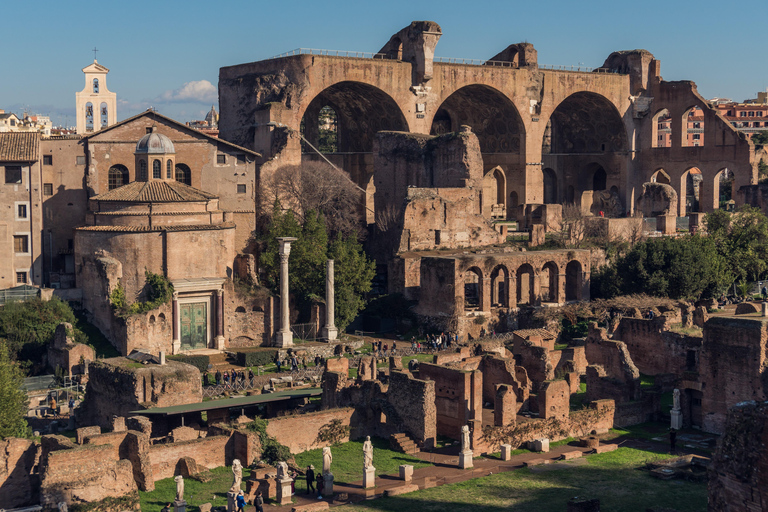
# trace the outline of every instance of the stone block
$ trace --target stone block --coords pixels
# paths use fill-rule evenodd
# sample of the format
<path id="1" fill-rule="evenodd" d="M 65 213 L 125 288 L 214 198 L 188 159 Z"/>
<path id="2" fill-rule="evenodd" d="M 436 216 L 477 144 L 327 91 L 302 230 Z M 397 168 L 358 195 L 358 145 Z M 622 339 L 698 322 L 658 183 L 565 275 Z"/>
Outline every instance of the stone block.
<path id="1" fill-rule="evenodd" d="M 512 446 L 508 444 L 504 444 L 502 445 L 501 446 L 501 458 L 504 462 L 505 461 L 511 460 L 512 456 Z"/>
<path id="2" fill-rule="evenodd" d="M 176 468 L 176 473 L 182 476 L 186 479 L 198 473 L 199 471 L 196 461 L 190 457 L 182 457 L 178 462 Z"/>
<path id="3" fill-rule="evenodd" d="M 210 503 L 205 503 L 200 505 L 199 504 L 198 510 L 199 508 L 199 512 L 211 512 L 212 508 L 212 504 Z"/>
<path id="4" fill-rule="evenodd" d="M 459 462 L 458 467 L 461 469 L 467 469 L 473 467 L 473 451 L 467 451 L 459 454 Z"/>
<path id="5" fill-rule="evenodd" d="M 546 453 L 550 451 L 549 442 L 549 438 L 538 439 L 533 441 L 533 451 Z"/>
<path id="6" fill-rule="evenodd" d="M 325 496 L 332 497 L 334 492 L 333 490 L 334 478 L 333 473 L 323 474 L 324 484 L 323 493 Z"/>
<path id="7" fill-rule="evenodd" d="M 595 449 L 600 445 L 600 439 L 596 436 L 588 436 L 580 439 L 580 446 Z"/>
<path id="8" fill-rule="evenodd" d="M 410 485 L 405 485 L 385 490 L 384 495 L 387 496 L 395 496 L 412 492 L 418 491 L 419 489 L 418 485 L 412 484 L 408 484 Z"/>
<path id="9" fill-rule="evenodd" d="M 541 458 L 538 458 L 534 459 L 530 459 L 522 462 L 524 467 L 528 467 L 545 464 L 549 464 L 550 460 Z"/>
<path id="10" fill-rule="evenodd" d="M 291 503 L 291 483 L 294 481 L 290 478 L 285 478 L 277 481 L 277 493 L 276 500 L 279 505 L 283 506 Z"/>
<path id="11" fill-rule="evenodd" d="M 366 489 L 375 487 L 375 467 L 364 469 L 363 480 L 363 488 Z"/>
<path id="12" fill-rule="evenodd" d="M 672 234 L 676 233 L 676 222 L 677 218 L 673 215 L 660 215 L 656 217 L 657 223 L 657 230 L 664 234 Z"/>
<path id="13" fill-rule="evenodd" d="M 186 500 L 175 500 L 173 503 L 173 511 L 176 512 L 186 512 L 186 508 L 187 504 Z"/>
<path id="14" fill-rule="evenodd" d="M 614 444 L 602 444 L 604 445 L 600 445 L 595 448 L 595 453 L 599 454 L 600 453 L 605 453 L 615 451 L 618 447 L 618 445 Z"/>
<path id="15" fill-rule="evenodd" d="M 582 452 L 578 450 L 574 450 L 574 451 L 563 452 L 561 456 L 562 460 L 571 460 L 579 458 L 581 458 L 583 454 Z"/>
<path id="16" fill-rule="evenodd" d="M 413 471 L 414 469 L 412 465 L 399 465 L 399 476 L 401 480 L 408 482 L 412 481 L 413 475 Z"/>
<path id="17" fill-rule="evenodd" d="M 317 501 L 309 504 L 299 505 L 292 507 L 291 512 L 313 512 L 317 511 L 326 510 L 330 507 L 327 501 Z"/>

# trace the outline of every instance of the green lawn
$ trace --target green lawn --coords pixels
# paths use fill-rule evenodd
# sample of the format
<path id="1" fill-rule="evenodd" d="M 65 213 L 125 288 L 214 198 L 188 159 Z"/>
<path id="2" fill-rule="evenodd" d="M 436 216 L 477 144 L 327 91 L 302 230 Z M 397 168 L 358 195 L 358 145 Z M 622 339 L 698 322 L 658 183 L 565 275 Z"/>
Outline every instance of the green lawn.
<path id="1" fill-rule="evenodd" d="M 579 386 L 579 391 L 578 391 L 570 396 L 570 410 L 574 411 L 582 409 L 583 407 L 587 405 L 586 400 L 586 383 L 581 382 Z"/>
<path id="2" fill-rule="evenodd" d="M 336 483 L 350 483 L 363 480 L 363 462 L 362 441 L 351 441 L 332 448 L 333 462 L 331 468 Z M 377 470 L 377 475 L 388 474 L 398 474 L 400 464 L 408 464 L 418 468 L 431 465 L 409 455 L 391 450 L 388 441 L 374 436 L 371 440 L 374 448 L 373 463 Z M 298 466 L 304 468 L 312 463 L 318 472 L 322 467 L 322 449 L 314 449 L 296 455 L 295 459 Z"/>
<path id="3" fill-rule="evenodd" d="M 184 480 L 184 497 L 188 504 L 187 511 L 192 512 L 197 512 L 200 504 L 211 503 L 214 507 L 227 505 L 226 494 L 232 483 L 232 470 L 229 466 L 216 468 L 211 470 L 213 478 L 210 482 L 202 483 L 189 478 Z M 172 477 L 155 482 L 155 490 L 151 492 L 139 492 L 142 511 L 158 511 L 164 507 L 166 503 L 173 501 L 175 497 L 176 485 Z M 243 482 L 250 474 L 250 470 L 243 467 Z"/>
<path id="4" fill-rule="evenodd" d="M 367 501 L 338 508 L 339 512 L 417 510 L 421 512 L 456 510 L 468 512 L 534 511 L 541 512 L 563 512 L 568 500 L 575 496 L 600 498 L 602 510 L 614 512 L 636 512 L 651 507 L 673 507 L 681 512 L 704 512 L 707 506 L 707 491 L 705 483 L 693 483 L 679 480 L 661 481 L 650 476 L 648 472 L 636 470 L 648 461 L 660 459 L 665 455 L 627 448 L 621 448 L 613 452 L 589 456 L 581 462 L 561 463 L 517 470 L 455 484 L 437 487 L 395 497 Z"/>

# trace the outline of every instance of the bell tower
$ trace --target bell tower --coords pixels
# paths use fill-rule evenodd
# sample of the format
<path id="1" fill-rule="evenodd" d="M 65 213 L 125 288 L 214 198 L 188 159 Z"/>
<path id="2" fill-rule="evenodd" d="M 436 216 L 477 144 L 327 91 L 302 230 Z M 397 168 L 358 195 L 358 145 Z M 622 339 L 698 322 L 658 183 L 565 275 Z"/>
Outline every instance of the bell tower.
<path id="1" fill-rule="evenodd" d="M 95 58 L 93 63 L 82 69 L 85 76 L 85 86 L 83 90 L 76 93 L 76 128 L 78 134 L 84 134 L 96 131 L 116 123 L 116 93 L 107 90 L 106 77 L 109 69 L 99 64 Z"/>

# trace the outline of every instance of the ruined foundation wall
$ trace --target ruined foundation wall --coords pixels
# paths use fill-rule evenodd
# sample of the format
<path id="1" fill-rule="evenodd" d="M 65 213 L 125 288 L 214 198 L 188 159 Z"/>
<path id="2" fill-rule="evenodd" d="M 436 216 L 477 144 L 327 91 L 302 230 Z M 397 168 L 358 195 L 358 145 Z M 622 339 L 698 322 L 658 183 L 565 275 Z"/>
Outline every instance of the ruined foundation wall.
<path id="1" fill-rule="evenodd" d="M 298 415 L 287 416 L 270 419 L 267 428 L 267 434 L 274 437 L 277 441 L 286 446 L 295 454 L 311 449 L 331 446 L 328 442 L 317 442 L 318 434 L 323 427 L 330 424 L 334 420 L 340 420 L 342 425 L 348 427 L 353 423 L 352 419 L 355 415 L 355 408 L 348 407 L 346 408 L 334 409 Z M 357 437 L 356 432 L 350 432 L 342 441 Z"/>
<path id="2" fill-rule="evenodd" d="M 398 418 L 398 426 L 402 426 L 404 432 L 408 433 L 422 448 L 427 449 L 434 447 L 437 433 L 436 428 L 435 389 L 435 382 L 416 379 L 406 372 L 395 371 L 390 374 L 389 387 L 386 394 L 386 398 L 389 405 Z M 388 421 L 394 419 L 387 415 Z"/>

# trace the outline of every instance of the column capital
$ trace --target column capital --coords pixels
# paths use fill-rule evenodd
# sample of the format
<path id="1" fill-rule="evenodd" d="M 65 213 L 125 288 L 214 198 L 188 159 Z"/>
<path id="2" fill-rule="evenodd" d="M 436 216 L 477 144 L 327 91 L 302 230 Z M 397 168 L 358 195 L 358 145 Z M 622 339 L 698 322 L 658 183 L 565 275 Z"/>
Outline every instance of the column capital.
<path id="1" fill-rule="evenodd" d="M 176 291 L 175 290 L 172 294 L 172 300 L 177 301 L 178 299 L 178 292 Z"/>
<path id="2" fill-rule="evenodd" d="M 224 290 L 220 288 L 221 289 L 217 289 L 216 292 L 218 297 L 222 297 L 223 295 Z"/>

